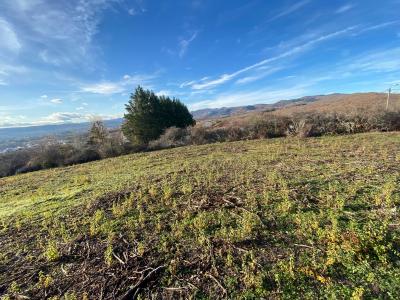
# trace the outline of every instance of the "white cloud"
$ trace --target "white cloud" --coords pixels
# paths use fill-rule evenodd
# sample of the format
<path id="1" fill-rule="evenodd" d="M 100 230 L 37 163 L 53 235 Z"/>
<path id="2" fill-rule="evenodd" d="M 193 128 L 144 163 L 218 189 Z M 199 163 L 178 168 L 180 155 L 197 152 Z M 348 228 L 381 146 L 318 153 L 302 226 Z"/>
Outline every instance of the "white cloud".
<path id="1" fill-rule="evenodd" d="M 189 85 L 194 89 L 203 89 L 212 88 L 222 84 L 231 80 L 242 74 L 251 70 L 257 69 L 261 67 L 276 61 L 293 56 L 300 53 L 313 48 L 315 46 L 320 43 L 337 37 L 348 33 L 354 31 L 355 27 L 353 26 L 334 32 L 320 36 L 301 45 L 293 47 L 293 48 L 274 57 L 268 58 L 247 67 L 241 69 L 235 72 L 228 74 L 223 74 L 218 78 L 213 80 L 196 82 Z"/>
<path id="2" fill-rule="evenodd" d="M 15 65 L 9 64 L 2 64 L 0 61 L 0 82 L 4 83 L 2 84 L 4 85 L 8 85 L 11 78 L 14 75 L 20 76 L 28 72 L 28 69 L 22 66 Z"/>
<path id="3" fill-rule="evenodd" d="M 6 53 L 18 53 L 20 50 L 22 46 L 18 38 L 16 33 L 13 28 L 11 24 L 5 20 L 1 18 L 0 19 L 0 51 L 5 49 Z"/>
<path id="4" fill-rule="evenodd" d="M 353 59 L 351 63 L 347 64 L 345 68 L 350 71 L 363 72 L 392 72 L 400 70 L 400 48 L 395 48 L 391 49 L 387 49 L 382 51 L 375 51 L 372 53 L 362 55 L 359 59 Z"/>
<path id="5" fill-rule="evenodd" d="M 21 123 L 25 122 L 26 117 L 22 115 L 11 116 L 7 114 L 0 112 L 0 128 L 14 127 L 16 123 L 17 124 L 21 124 Z"/>
<path id="6" fill-rule="evenodd" d="M 95 0 L 91 1 L 85 0 L 57 1 L 49 0 L 15 0 L 11 1 L 1 1 L 1 8 L 5 15 L 9 16 L 8 24 L 4 23 L 4 20 L 0 22 L 0 47 L 6 45 L 14 50 L 19 50 L 22 44 L 28 48 L 30 57 L 34 53 L 44 62 L 48 64 L 59 66 L 59 65 L 80 63 L 80 67 L 84 67 L 94 61 L 96 49 L 92 44 L 94 36 L 97 34 L 104 10 L 112 6 L 121 2 L 120 0 Z M 2 41 L 5 34 L 9 43 L 5 43 Z M 15 31 L 20 34 L 16 37 Z M 18 37 L 23 37 L 21 42 Z"/>
<path id="7" fill-rule="evenodd" d="M 107 82 L 102 82 L 104 83 L 91 84 L 81 87 L 81 91 L 89 93 L 101 94 L 105 95 L 119 93 L 123 92 L 125 90 L 123 86 L 119 83 Z"/>
<path id="8" fill-rule="evenodd" d="M 391 21 L 378 24 L 370 26 L 366 26 L 359 31 L 355 33 L 355 35 L 359 35 L 363 33 L 371 31 L 376 30 L 382 29 L 396 24 L 400 23 L 400 21 L 396 20 L 398 21 Z"/>
<path id="9" fill-rule="evenodd" d="M 181 57 L 182 58 L 186 53 L 190 45 L 196 38 L 198 34 L 198 32 L 194 32 L 189 39 L 184 39 L 180 40 L 179 45 L 179 57 Z"/>
<path id="10" fill-rule="evenodd" d="M 304 96 L 308 94 L 307 86 L 295 86 L 295 87 L 284 89 L 263 89 L 250 92 L 223 93 L 217 96 L 216 98 L 202 101 L 191 104 L 189 106 L 191 110 L 195 110 L 207 108 L 213 108 L 237 106 L 256 104 L 265 103 L 271 103 L 279 100 L 296 98 Z"/>
<path id="11" fill-rule="evenodd" d="M 138 14 L 138 13 L 135 8 L 132 8 L 128 10 L 129 15 L 134 16 Z"/>
<path id="12" fill-rule="evenodd" d="M 106 120 L 112 119 L 120 117 L 119 115 L 101 115 L 89 114 L 73 112 L 57 112 L 49 115 L 43 118 L 36 122 L 32 123 L 37 125 L 40 124 L 53 124 L 74 123 L 78 123 L 90 121 L 97 118 L 101 119 Z"/>
<path id="13" fill-rule="evenodd" d="M 355 7 L 355 5 L 351 3 L 347 4 L 346 4 L 338 8 L 335 13 L 338 14 L 340 14 L 348 11 Z"/>
<path id="14" fill-rule="evenodd" d="M 158 96 L 168 96 L 172 94 L 172 92 L 168 90 L 161 90 L 155 94 Z"/>
<path id="15" fill-rule="evenodd" d="M 243 77 L 243 78 L 237 80 L 235 83 L 240 85 L 241 84 L 247 84 L 261 79 L 266 77 L 283 69 L 283 67 L 275 67 L 277 68 L 272 68 L 266 71 L 262 72 L 259 73 L 252 76 Z M 259 70 L 265 69 L 264 68 L 264 67 L 260 67 Z"/>
<path id="16" fill-rule="evenodd" d="M 103 81 L 99 83 L 88 84 L 81 86 L 81 92 L 108 95 L 126 92 L 127 88 L 133 89 L 137 85 L 148 85 L 152 80 L 158 76 L 156 73 L 152 75 L 124 75 L 122 79 L 118 81 L 114 82 L 108 81 Z"/>
<path id="17" fill-rule="evenodd" d="M 42 118 L 40 122 L 45 123 L 56 123 L 75 122 L 81 122 L 89 119 L 89 115 L 79 114 L 81 113 L 61 112 L 56 112 L 44 118 Z"/>
<path id="18" fill-rule="evenodd" d="M 52 99 L 49 101 L 54 104 L 62 104 L 63 103 L 62 99 L 56 98 Z"/>
<path id="19" fill-rule="evenodd" d="M 5 115 L 0 112 L 0 128 L 11 127 L 22 127 L 29 126 L 48 125 L 55 124 L 78 123 L 87 122 L 91 121 L 95 119 L 108 120 L 114 119 L 122 117 L 122 114 L 110 115 L 94 114 L 90 114 L 74 112 L 59 112 L 53 113 L 36 121 L 30 121 L 24 116 L 19 115 L 15 116 Z"/>
<path id="20" fill-rule="evenodd" d="M 196 83 L 196 81 L 189 81 L 185 82 L 184 81 L 181 85 L 180 83 L 180 88 L 184 88 L 185 87 L 190 86 Z"/>
<path id="21" fill-rule="evenodd" d="M 15 8 L 22 11 L 26 11 L 31 9 L 32 8 L 36 6 L 42 2 L 42 0 L 14 0 L 12 2 Z"/>
<path id="22" fill-rule="evenodd" d="M 132 7 L 128 9 L 128 14 L 132 16 L 134 16 L 145 13 L 147 10 L 143 6 L 144 3 L 141 1 L 136 1 L 136 6 L 138 7 Z"/>
<path id="23" fill-rule="evenodd" d="M 302 0 L 304 1 L 299 1 L 291 6 L 287 8 L 271 18 L 269 21 L 273 21 L 280 18 L 291 14 L 299 10 L 312 1 L 310 0 Z"/>
<path id="24" fill-rule="evenodd" d="M 39 97 L 42 99 L 47 99 L 49 97 L 47 95 L 43 95 Z"/>

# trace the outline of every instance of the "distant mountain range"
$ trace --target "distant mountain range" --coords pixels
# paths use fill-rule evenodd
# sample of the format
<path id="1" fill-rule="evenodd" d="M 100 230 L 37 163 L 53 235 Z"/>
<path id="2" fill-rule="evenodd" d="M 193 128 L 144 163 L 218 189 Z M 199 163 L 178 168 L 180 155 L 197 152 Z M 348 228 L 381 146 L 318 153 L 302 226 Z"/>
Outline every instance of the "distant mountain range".
<path id="1" fill-rule="evenodd" d="M 45 125 L 24 127 L 4 128 L 0 128 L 0 141 L 3 140 L 12 138 L 13 139 L 18 139 L 37 138 L 43 136 L 50 135 L 54 136 L 63 135 L 70 133 L 82 133 L 87 131 L 91 125 L 87 122 L 83 123 L 71 124 Z M 103 121 L 108 128 L 115 128 L 119 127 L 122 123 L 123 119 L 117 119 Z"/>
<path id="2" fill-rule="evenodd" d="M 292 105 L 302 105 L 316 101 L 318 101 L 322 96 L 307 96 L 301 98 L 289 100 L 282 100 L 272 104 L 261 104 L 242 106 L 234 107 L 230 107 L 214 108 L 197 110 L 192 112 L 193 117 L 198 120 L 211 119 L 243 114 L 251 112 L 264 111 L 270 111 Z"/>
<path id="3" fill-rule="evenodd" d="M 214 119 L 250 115 L 254 113 L 261 113 L 275 111 L 282 113 L 291 113 L 311 111 L 322 111 L 329 112 L 356 109 L 372 109 L 378 106 L 383 108 L 386 103 L 386 95 L 378 93 L 359 93 L 355 94 L 335 94 L 310 96 L 289 100 L 282 100 L 272 104 L 261 104 L 233 107 L 214 108 L 197 110 L 192 112 L 195 119 L 200 121 Z M 47 136 L 54 136 L 62 138 L 69 135 L 80 134 L 87 132 L 91 123 L 74 124 L 49 125 L 13 128 L 0 128 L 0 152 L 9 147 L 11 141 L 24 141 L 25 143 L 31 139 L 36 139 Z M 118 119 L 103 121 L 108 128 L 117 128 L 122 124 L 123 119 Z M 393 95 L 392 101 L 394 105 L 400 106 L 400 95 Z M 12 143 L 13 147 L 20 143 Z"/>

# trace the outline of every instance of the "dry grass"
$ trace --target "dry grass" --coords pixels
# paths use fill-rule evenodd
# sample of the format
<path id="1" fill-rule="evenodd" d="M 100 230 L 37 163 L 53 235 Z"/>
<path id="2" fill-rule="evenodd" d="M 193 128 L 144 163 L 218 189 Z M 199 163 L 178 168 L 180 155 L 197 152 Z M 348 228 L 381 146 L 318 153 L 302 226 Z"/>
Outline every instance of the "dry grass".
<path id="1" fill-rule="evenodd" d="M 262 119 L 266 119 L 272 115 L 285 116 L 291 116 L 300 114 L 323 113 L 340 113 L 347 114 L 368 113 L 372 113 L 386 109 L 386 103 L 387 95 L 380 93 L 362 93 L 358 94 L 352 94 L 348 95 L 344 94 L 336 94 L 325 96 L 317 96 L 318 101 L 300 105 L 292 104 L 270 112 L 259 112 L 249 113 L 208 121 L 201 122 L 203 125 L 205 122 L 213 124 L 213 127 L 222 127 L 241 126 L 248 123 L 255 118 Z M 400 109 L 400 94 L 393 94 L 391 98 L 390 110 L 399 111 Z"/>
<path id="2" fill-rule="evenodd" d="M 280 139 L 238 142 L 186 147 L 143 154 L 137 154 L 66 168 L 43 171 L 0 179 L 0 294 L 3 298 L 58 299 L 119 299 L 125 296 L 143 299 L 261 299 L 371 298 L 394 299 L 400 298 L 400 232 L 398 208 L 400 201 L 400 137 L 398 133 L 370 133 L 348 136 L 301 139 Z"/>

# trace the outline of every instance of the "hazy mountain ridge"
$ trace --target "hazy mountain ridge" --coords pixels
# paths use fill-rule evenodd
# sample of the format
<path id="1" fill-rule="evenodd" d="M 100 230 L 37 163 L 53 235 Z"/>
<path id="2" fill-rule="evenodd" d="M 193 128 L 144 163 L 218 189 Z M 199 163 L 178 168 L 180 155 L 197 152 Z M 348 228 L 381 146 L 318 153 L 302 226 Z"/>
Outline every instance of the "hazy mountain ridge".
<path id="1" fill-rule="evenodd" d="M 384 108 L 386 104 L 386 95 L 381 93 L 362 93 L 346 94 L 334 93 L 336 94 L 307 96 L 299 98 L 287 100 L 281 100 L 271 104 L 260 104 L 232 107 L 228 107 L 204 109 L 192 111 L 194 118 L 199 121 L 223 118 L 228 122 L 230 117 L 235 118 L 240 118 L 255 114 L 261 114 L 271 112 L 282 114 L 290 114 L 299 112 L 322 111 L 329 112 L 356 109 L 376 109 L 376 107 Z M 14 149 L 26 145 L 33 139 L 38 139 L 47 136 L 53 136 L 62 138 L 67 136 L 85 133 L 89 129 L 90 123 L 71 124 L 49 125 L 9 128 L 0 128 L 0 152 L 8 148 Z M 122 124 L 123 118 L 103 121 L 108 128 L 117 128 Z M 394 93 L 391 104 L 398 105 L 400 100 L 400 96 Z"/>
<path id="2" fill-rule="evenodd" d="M 244 114 L 249 112 L 266 111 L 273 110 L 284 107 L 290 105 L 300 105 L 305 104 L 319 100 L 319 97 L 323 96 L 306 96 L 301 98 L 286 100 L 281 100 L 277 102 L 270 104 L 259 104 L 242 106 L 232 107 L 213 108 L 197 110 L 192 112 L 194 118 L 200 120 L 213 118 L 228 117 L 234 115 Z"/>

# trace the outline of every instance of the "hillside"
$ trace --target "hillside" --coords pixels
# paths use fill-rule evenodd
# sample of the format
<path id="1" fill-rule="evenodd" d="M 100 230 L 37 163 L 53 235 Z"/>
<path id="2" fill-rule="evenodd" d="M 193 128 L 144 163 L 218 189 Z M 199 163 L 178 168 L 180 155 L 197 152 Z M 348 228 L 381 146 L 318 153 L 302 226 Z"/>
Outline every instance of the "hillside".
<path id="1" fill-rule="evenodd" d="M 321 113 L 339 113 L 350 114 L 363 112 L 368 113 L 386 109 L 387 94 L 379 93 L 358 93 L 354 94 L 336 94 L 317 96 L 306 97 L 282 102 L 278 102 L 271 107 L 262 110 L 250 111 L 234 114 L 220 118 L 216 118 L 212 121 L 215 126 L 224 126 L 239 125 L 255 118 L 262 118 L 267 119 L 270 115 L 290 116 L 298 114 Z M 389 109 L 392 110 L 400 110 L 400 94 L 392 94 Z"/>
<path id="2" fill-rule="evenodd" d="M 358 94 L 339 94 L 308 96 L 300 98 L 287 100 L 281 100 L 275 103 L 269 104 L 261 104 L 233 107 L 227 107 L 197 110 L 191 112 L 199 124 L 212 124 L 219 126 L 237 125 L 244 121 L 255 117 L 266 118 L 271 114 L 288 115 L 299 113 L 322 112 L 343 112 L 347 113 L 358 110 L 374 111 L 378 109 L 384 109 L 386 106 L 386 94 L 378 93 L 360 93 Z M 90 128 L 90 123 L 74 124 L 47 125 L 11 128 L 0 128 L 0 153 L 8 149 L 12 150 L 19 148 L 28 147 L 39 142 L 43 137 L 50 136 L 54 136 L 64 141 L 70 137 L 85 133 Z M 390 109 L 400 109 L 400 94 L 392 94 Z M 109 128 L 118 128 L 122 123 L 124 119 L 104 120 L 105 125 Z"/>
<path id="3" fill-rule="evenodd" d="M 400 222 L 397 208 L 400 203 L 400 133 L 370 133 L 349 136 L 297 139 L 259 140 L 186 147 L 149 153 L 136 154 L 65 168 L 55 169 L 0 179 L 0 296 L 39 299 L 65 297 L 62 299 L 172 299 L 193 297 L 202 299 L 313 298 L 400 298 Z"/>
<path id="4" fill-rule="evenodd" d="M 324 98 L 326 96 L 307 96 L 305 97 L 287 100 L 281 100 L 271 104 L 259 104 L 243 106 L 231 107 L 213 108 L 197 110 L 192 112 L 193 116 L 198 120 L 205 120 L 244 114 L 252 112 L 258 112 L 271 111 L 285 107 L 300 105 L 304 105 Z"/>

